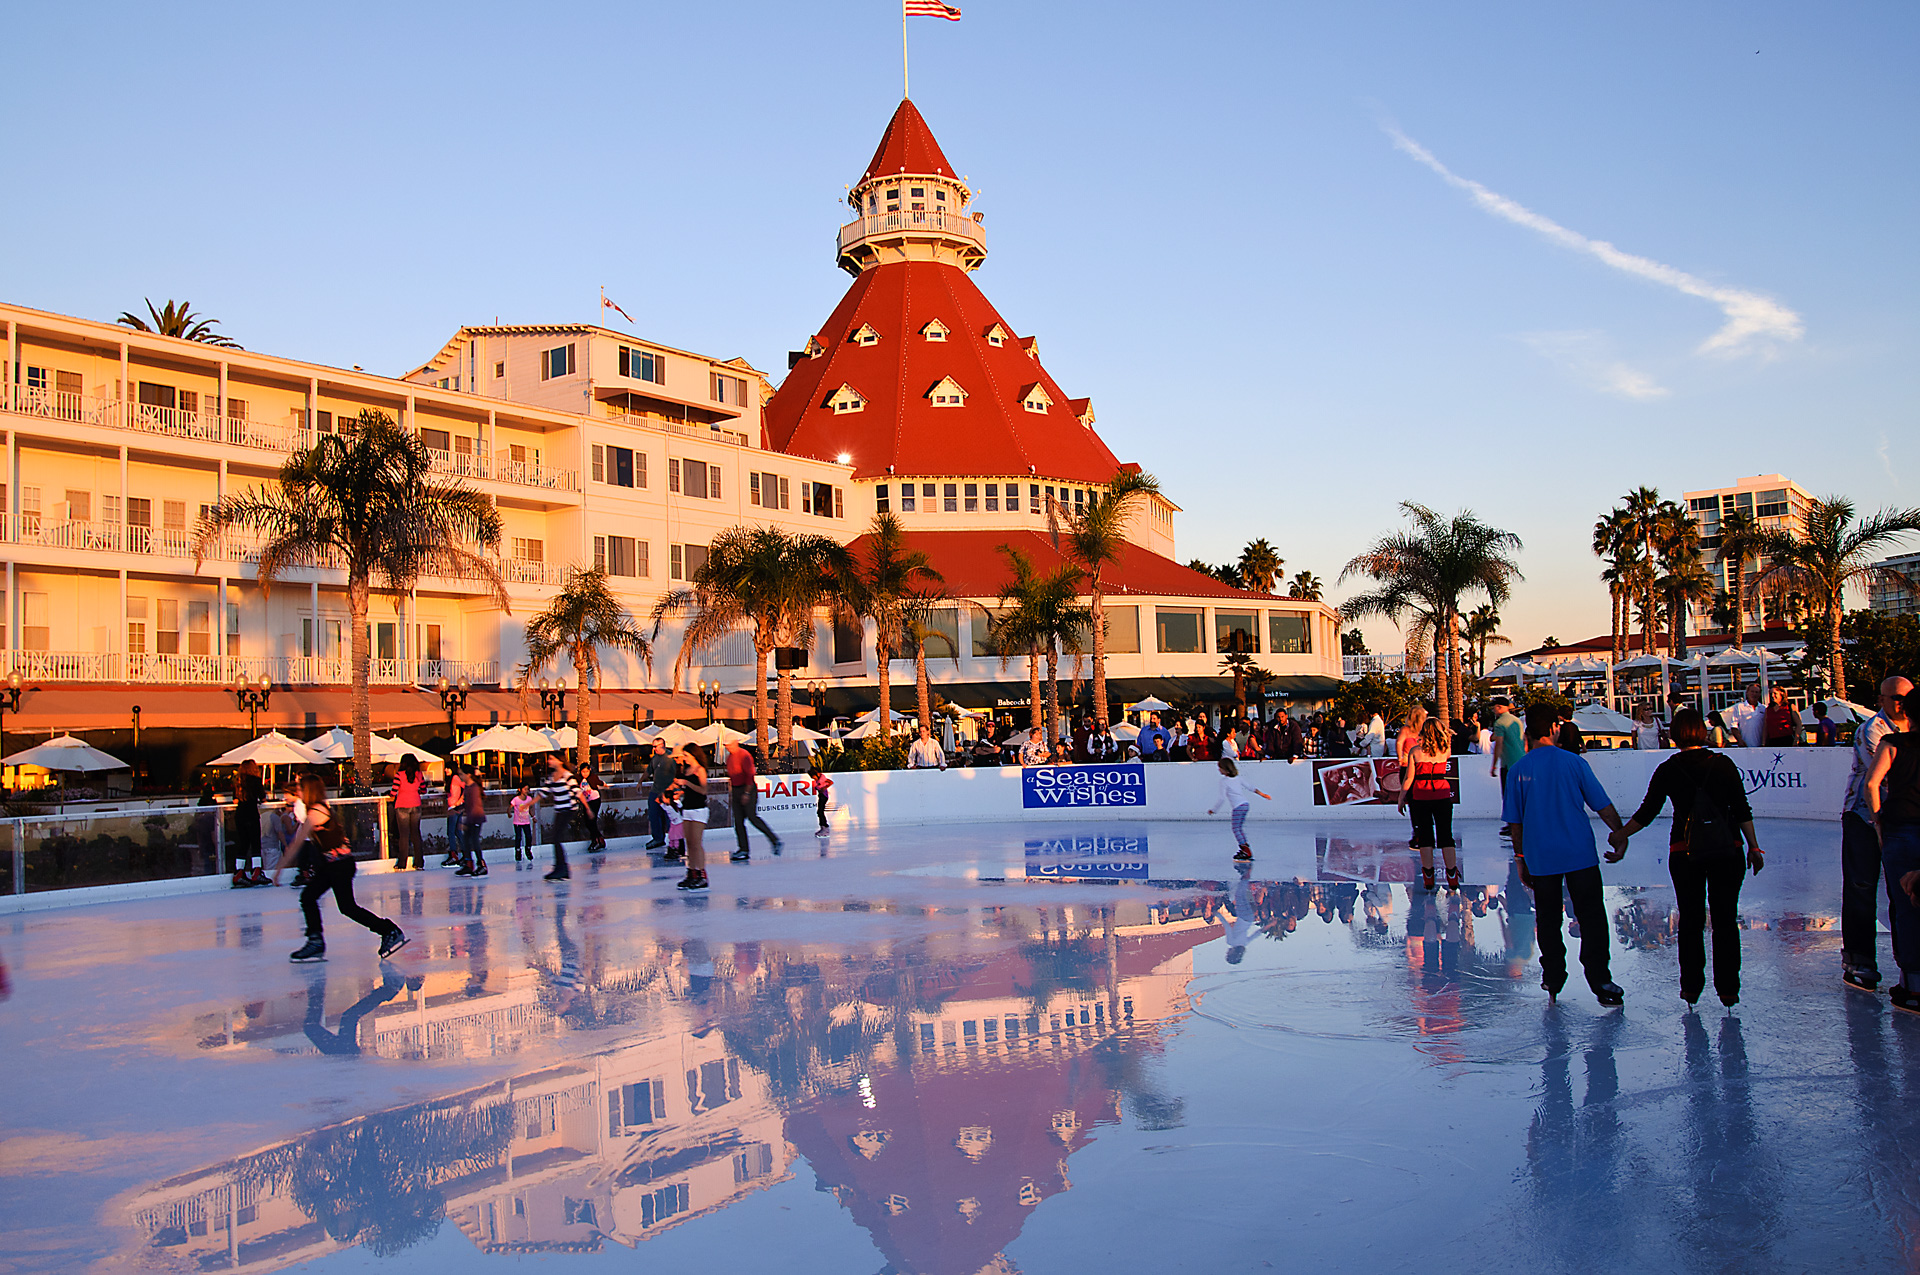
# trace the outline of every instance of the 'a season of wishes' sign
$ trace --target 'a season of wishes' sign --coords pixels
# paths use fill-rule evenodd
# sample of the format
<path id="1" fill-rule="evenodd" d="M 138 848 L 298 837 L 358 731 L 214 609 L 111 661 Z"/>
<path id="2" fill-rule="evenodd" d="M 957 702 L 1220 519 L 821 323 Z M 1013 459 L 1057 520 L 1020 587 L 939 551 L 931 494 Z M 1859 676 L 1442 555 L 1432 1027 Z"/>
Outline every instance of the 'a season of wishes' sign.
<path id="1" fill-rule="evenodd" d="M 1023 806 L 1029 809 L 1098 807 L 1144 807 L 1147 803 L 1144 763 L 1121 763 L 1032 767 L 1022 771 Z"/>

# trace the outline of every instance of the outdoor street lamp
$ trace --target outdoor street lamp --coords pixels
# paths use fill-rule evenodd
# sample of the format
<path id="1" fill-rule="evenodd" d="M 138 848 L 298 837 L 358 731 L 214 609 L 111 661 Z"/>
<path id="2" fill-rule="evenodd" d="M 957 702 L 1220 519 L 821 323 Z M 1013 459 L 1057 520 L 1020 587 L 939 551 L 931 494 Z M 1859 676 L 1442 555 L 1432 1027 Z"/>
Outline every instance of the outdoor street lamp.
<path id="1" fill-rule="evenodd" d="M 19 711 L 23 687 L 22 679 L 17 671 L 9 674 L 3 687 L 0 687 L 0 756 L 6 755 L 4 722 L 6 713 Z"/>
<path id="2" fill-rule="evenodd" d="M 271 690 L 271 679 L 263 673 L 256 683 L 250 681 L 244 674 L 236 675 L 232 688 L 239 706 L 248 712 L 250 734 L 257 734 L 257 713 L 268 706 Z"/>
<path id="3" fill-rule="evenodd" d="M 556 713 L 564 706 L 567 694 L 567 689 L 564 680 L 550 680 L 542 677 L 539 690 L 542 707 L 547 716 L 547 725 L 552 726 Z"/>
<path id="4" fill-rule="evenodd" d="M 447 717 L 449 732 L 449 749 L 458 745 L 456 713 L 465 706 L 471 687 L 469 679 L 463 675 L 455 686 L 443 675 L 437 680 L 436 689 Z"/>
<path id="5" fill-rule="evenodd" d="M 703 680 L 697 684 L 697 689 L 699 701 L 707 716 L 707 722 L 710 727 L 714 722 L 720 691 L 717 682 L 708 682 Z"/>
<path id="6" fill-rule="evenodd" d="M 137 783 L 140 774 L 139 763 L 139 742 L 141 705 L 135 704 L 130 706 L 132 726 L 132 752 L 133 756 L 131 770 L 133 780 Z"/>

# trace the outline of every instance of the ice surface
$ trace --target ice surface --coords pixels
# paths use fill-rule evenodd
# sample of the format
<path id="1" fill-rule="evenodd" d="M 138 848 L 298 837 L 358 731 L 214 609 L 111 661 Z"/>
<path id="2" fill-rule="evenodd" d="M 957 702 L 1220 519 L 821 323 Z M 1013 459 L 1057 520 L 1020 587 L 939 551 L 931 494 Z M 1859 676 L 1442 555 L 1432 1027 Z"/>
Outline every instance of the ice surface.
<path id="1" fill-rule="evenodd" d="M 477 1259 L 749 1271 L 925 1273 L 1447 1268 L 1538 1271 L 1920 1269 L 1920 1019 L 1839 984 L 1837 824 L 1766 823 L 1769 866 L 1743 893 L 1745 993 L 1734 1011 L 1679 1002 L 1660 829 L 1605 874 L 1623 1011 L 1602 1011 L 1575 977 L 1556 1008 L 1539 989 L 1528 914 L 1491 825 L 1463 827 L 1467 891 L 1427 895 L 1398 823 L 1260 826 L 1252 871 L 1235 873 L 1225 824 L 975 825 L 788 839 L 783 856 L 715 864 L 709 895 L 679 895 L 675 872 L 632 852 L 576 860 L 574 880 L 558 888 L 507 862 L 472 884 L 441 871 L 359 878 L 360 901 L 405 926 L 415 942 L 383 966 L 371 935 L 326 910 L 330 960 L 291 966 L 300 928 L 293 891 L 262 889 L 9 916 L 0 925 L 14 995 L 0 1007 L 0 1270 L 474 1269 Z"/>

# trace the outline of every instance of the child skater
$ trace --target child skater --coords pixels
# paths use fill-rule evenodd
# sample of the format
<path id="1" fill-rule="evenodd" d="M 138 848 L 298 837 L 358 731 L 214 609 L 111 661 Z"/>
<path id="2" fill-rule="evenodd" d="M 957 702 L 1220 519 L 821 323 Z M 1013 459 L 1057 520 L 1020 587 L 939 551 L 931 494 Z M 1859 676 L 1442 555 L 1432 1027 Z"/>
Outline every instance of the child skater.
<path id="1" fill-rule="evenodd" d="M 1220 798 L 1216 805 L 1231 809 L 1233 833 L 1239 848 L 1234 858 L 1241 861 L 1251 861 L 1253 855 L 1245 833 L 1245 823 L 1252 794 L 1271 801 L 1270 795 L 1256 788 L 1251 788 L 1239 775 L 1237 763 L 1231 758 L 1223 757 L 1218 760 L 1218 767 L 1221 777 Z M 1215 808 L 1209 808 L 1208 815 L 1215 813 Z"/>
<path id="2" fill-rule="evenodd" d="M 833 782 L 823 771 L 819 762 L 815 761 L 809 767 L 808 774 L 811 787 L 817 798 L 816 809 L 819 827 L 816 836 L 827 836 L 830 831 L 826 813 L 828 808 L 829 795 Z"/>

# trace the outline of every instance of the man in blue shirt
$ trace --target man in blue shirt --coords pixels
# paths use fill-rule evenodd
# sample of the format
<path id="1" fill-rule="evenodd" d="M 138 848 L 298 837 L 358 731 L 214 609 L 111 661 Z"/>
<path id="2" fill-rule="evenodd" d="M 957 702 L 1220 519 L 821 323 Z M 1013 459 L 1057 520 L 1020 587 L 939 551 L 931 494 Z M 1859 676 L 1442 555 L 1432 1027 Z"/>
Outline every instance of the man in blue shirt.
<path id="1" fill-rule="evenodd" d="M 1604 1006 L 1623 1005 L 1624 991 L 1611 980 L 1609 925 L 1603 899 L 1597 845 L 1586 811 L 1591 808 L 1611 830 L 1620 831 L 1623 823 L 1585 758 L 1553 745 L 1558 714 L 1550 705 L 1533 705 L 1526 713 L 1526 753 L 1509 771 L 1504 800 L 1504 821 L 1511 826 L 1515 860 L 1523 881 L 1533 892 L 1544 989 L 1555 998 L 1568 978 L 1563 933 L 1563 884 L 1580 927 L 1581 962 L 1598 1001 Z M 1616 863 L 1625 851 L 1611 850 L 1606 858 Z"/>
<path id="2" fill-rule="evenodd" d="M 1140 732 L 1138 742 L 1142 761 L 1166 761 L 1168 754 L 1168 747 L 1171 736 L 1161 725 L 1157 714 L 1149 714 L 1149 726 Z"/>

